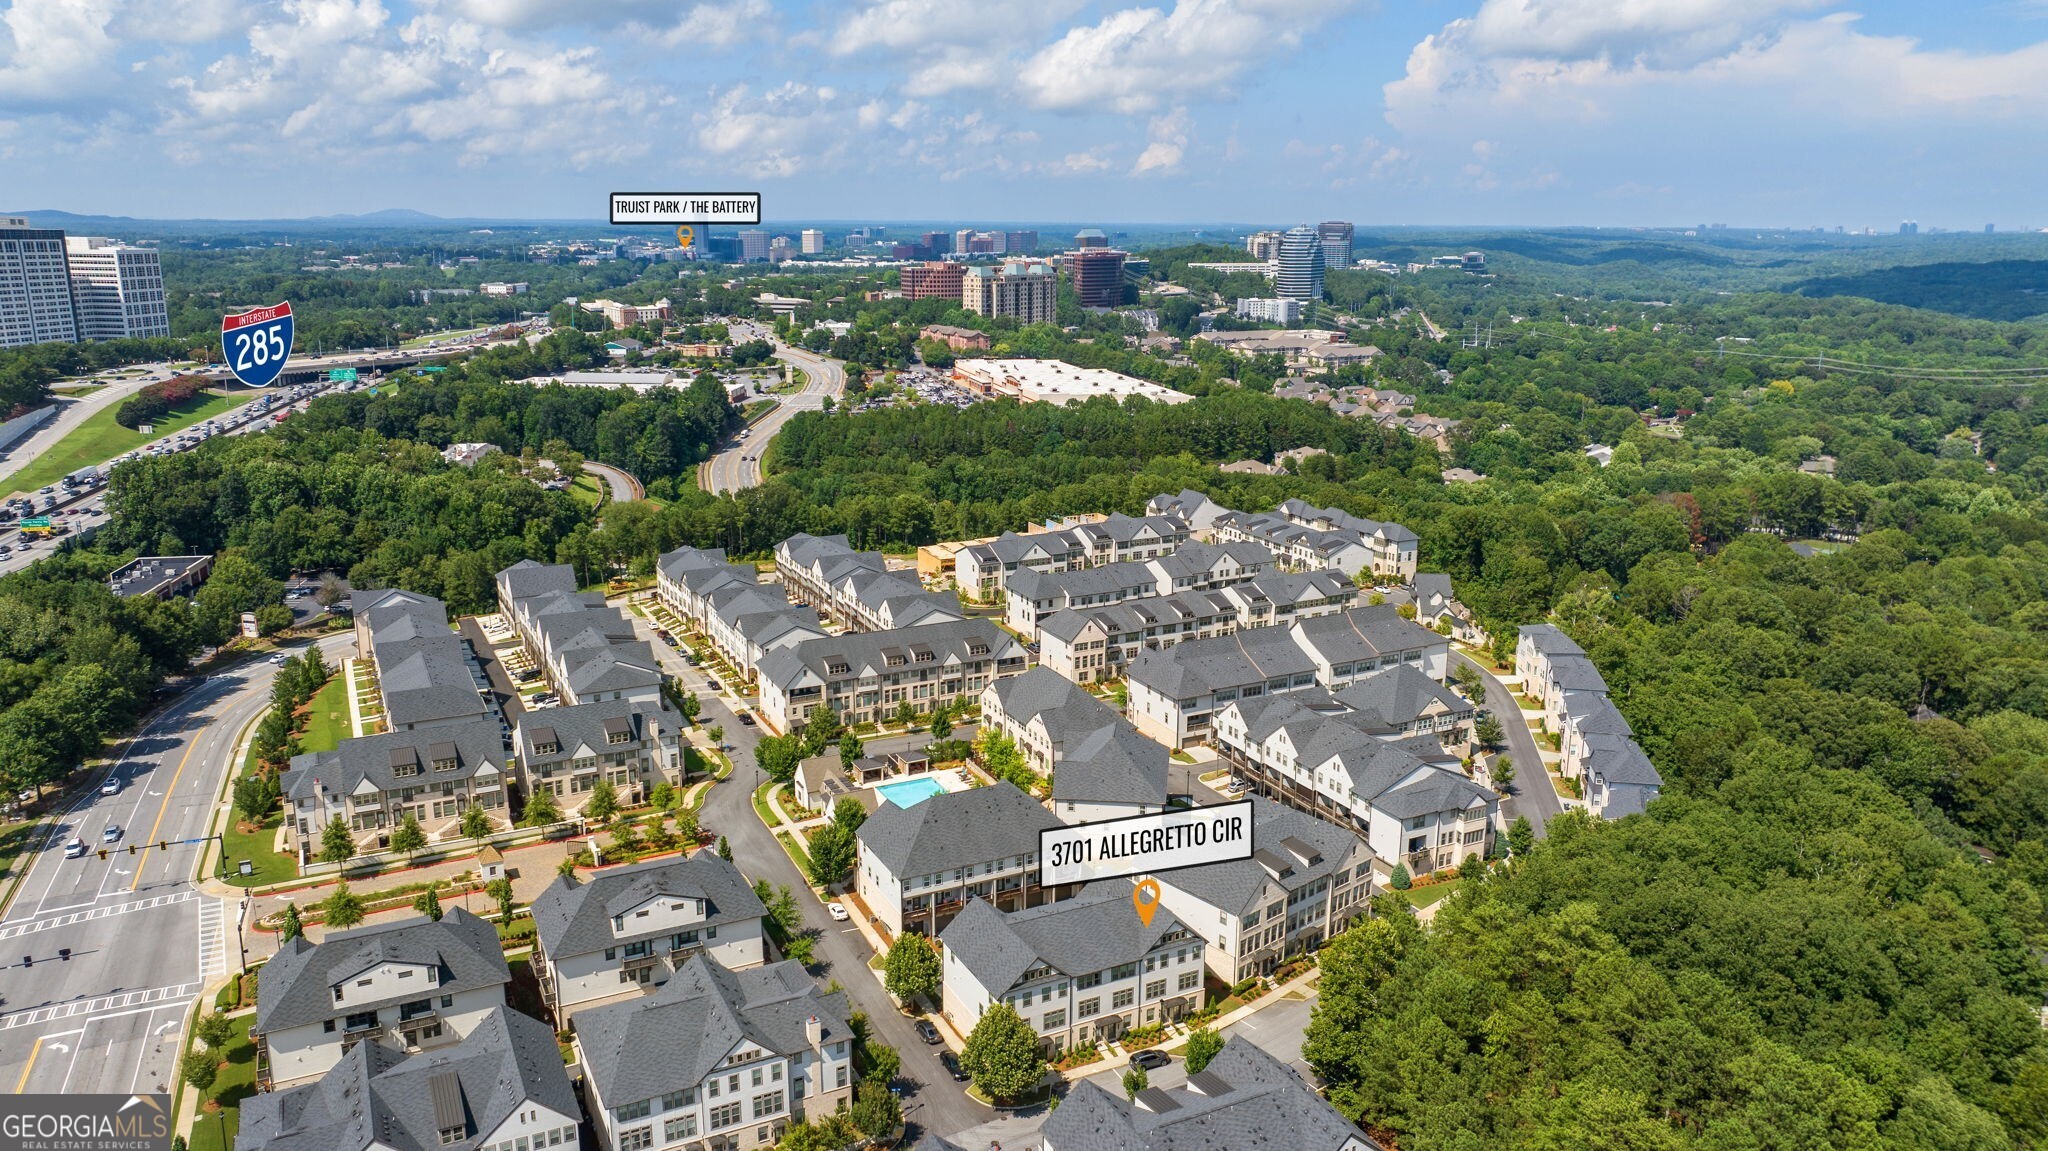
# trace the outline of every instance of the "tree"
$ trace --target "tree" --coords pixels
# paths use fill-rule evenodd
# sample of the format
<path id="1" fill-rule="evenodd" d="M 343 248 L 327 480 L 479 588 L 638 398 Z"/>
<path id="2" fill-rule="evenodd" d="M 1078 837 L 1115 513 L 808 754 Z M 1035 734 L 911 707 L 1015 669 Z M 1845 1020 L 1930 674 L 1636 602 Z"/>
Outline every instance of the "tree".
<path id="1" fill-rule="evenodd" d="M 713 741 L 714 747 L 723 749 L 726 732 L 722 724 L 712 724 L 706 730 L 706 735 Z"/>
<path id="2" fill-rule="evenodd" d="M 1224 1047 L 1224 1039 L 1212 1028 L 1205 1025 L 1190 1032 L 1184 1051 L 1186 1072 L 1191 1075 L 1202 1071 Z"/>
<path id="3" fill-rule="evenodd" d="M 623 855 L 638 851 L 642 845 L 639 826 L 621 816 L 611 824 L 612 844 L 616 851 Z"/>
<path id="4" fill-rule="evenodd" d="M 313 598 L 321 607 L 331 609 L 349 594 L 347 586 L 334 572 L 323 573 Z"/>
<path id="5" fill-rule="evenodd" d="M 583 808 L 583 813 L 588 820 L 598 823 L 606 823 L 619 811 L 619 802 L 616 788 L 610 781 L 601 779 L 594 786 Z"/>
<path id="6" fill-rule="evenodd" d="M 1474 736 L 1481 745 L 1489 748 L 1498 747 L 1506 736 L 1500 720 L 1488 713 L 1474 724 Z"/>
<path id="7" fill-rule="evenodd" d="M 472 804 L 464 813 L 460 822 L 460 831 L 463 836 L 479 843 L 491 833 L 491 822 L 488 815 L 480 805 Z"/>
<path id="8" fill-rule="evenodd" d="M 837 711 L 824 705 L 811 708 L 803 729 L 803 757 L 820 754 L 826 746 L 839 736 L 842 726 Z"/>
<path id="9" fill-rule="evenodd" d="M 442 920 L 443 913 L 437 889 L 430 887 L 414 900 L 413 909 L 433 921 Z"/>
<path id="10" fill-rule="evenodd" d="M 644 822 L 644 839 L 650 851 L 665 852 L 676 846 L 676 837 L 662 817 L 657 814 Z"/>
<path id="11" fill-rule="evenodd" d="M 194 1035 L 209 1049 L 217 1053 L 232 1039 L 233 1029 L 232 1022 L 225 1013 L 216 1011 L 201 1017 L 195 1025 Z"/>
<path id="12" fill-rule="evenodd" d="M 697 844 L 700 834 L 700 827 L 697 814 L 686 807 L 675 812 L 674 819 L 676 837 L 682 843 L 693 848 Z"/>
<path id="13" fill-rule="evenodd" d="M 304 927 L 300 913 L 295 903 L 288 901 L 282 914 L 278 937 L 280 946 L 304 935 Z"/>
<path id="14" fill-rule="evenodd" d="M 869 1041 L 862 1044 L 860 1048 L 864 1070 L 863 1077 L 878 1080 L 884 1084 L 892 1082 L 900 1071 L 900 1053 L 889 1045 Z"/>
<path id="15" fill-rule="evenodd" d="M 1515 768 L 1511 756 L 1502 755 L 1496 759 L 1490 770 L 1490 774 L 1495 786 L 1503 791 L 1510 788 L 1515 778 Z"/>
<path id="16" fill-rule="evenodd" d="M 1525 858 L 1533 848 L 1535 837 L 1533 826 L 1526 816 L 1518 816 L 1508 829 L 1506 835 L 1509 850 L 1513 858 Z"/>
<path id="17" fill-rule="evenodd" d="M 536 785 L 522 807 L 521 824 L 527 827 L 545 826 L 560 822 L 561 814 L 556 798 L 550 789 Z"/>
<path id="18" fill-rule="evenodd" d="M 258 770 L 244 775 L 237 780 L 233 792 L 235 806 L 250 823 L 261 823 L 274 807 L 279 796 L 275 774 Z"/>
<path id="19" fill-rule="evenodd" d="M 815 937 L 810 934 L 800 934 L 789 938 L 783 948 L 785 959 L 798 962 L 802 966 L 809 967 L 815 960 Z"/>
<path id="20" fill-rule="evenodd" d="M 752 889 L 755 896 L 765 908 L 770 927 L 781 938 L 790 938 L 801 925 L 801 918 L 791 887 L 782 884 L 779 889 L 767 879 L 759 879 L 753 884 Z"/>
<path id="21" fill-rule="evenodd" d="M 1483 877 L 1487 872 L 1486 864 L 1477 853 L 1468 853 L 1459 865 L 1458 872 L 1461 879 L 1468 881 L 1475 881 Z"/>
<path id="22" fill-rule="evenodd" d="M 485 884 L 484 893 L 497 903 L 500 923 L 509 923 L 514 901 L 514 889 L 510 880 L 501 876 Z"/>
<path id="23" fill-rule="evenodd" d="M 914 729 L 917 712 L 914 706 L 908 699 L 900 702 L 894 713 L 894 722 L 902 727 L 907 731 Z"/>
<path id="24" fill-rule="evenodd" d="M 701 713 L 702 705 L 700 698 L 693 690 L 683 696 L 679 703 L 679 709 L 684 716 L 694 722 Z"/>
<path id="25" fill-rule="evenodd" d="M 1485 682 L 1484 674 L 1476 666 L 1462 660 L 1455 660 L 1451 672 L 1451 677 L 1455 686 L 1469 699 L 1479 699 L 1483 697 Z"/>
<path id="26" fill-rule="evenodd" d="M 427 838 L 423 828 L 414 814 L 408 812 L 399 826 L 394 830 L 390 842 L 391 850 L 403 853 L 411 858 L 427 846 Z"/>
<path id="27" fill-rule="evenodd" d="M 975 1087 L 984 1095 L 995 1100 L 1015 1099 L 1035 1089 L 1044 1078 L 1048 1067 L 1041 1055 L 1037 1037 L 1026 1022 L 1006 1004 L 997 1004 L 984 1012 L 969 1036 L 960 1061 Z"/>
<path id="28" fill-rule="evenodd" d="M 317 905 L 321 912 L 324 925 L 333 930 L 346 930 L 362 923 L 366 915 L 365 901 L 351 891 L 345 882 L 337 885 L 329 895 Z"/>
<path id="29" fill-rule="evenodd" d="M 924 936 L 915 932 L 903 932 L 890 947 L 885 962 L 885 988 L 901 1002 L 908 1003 L 920 997 L 928 997 L 938 993 L 942 976 L 942 967 L 936 952 Z"/>
<path id="30" fill-rule="evenodd" d="M 869 1137 L 879 1137 L 895 1130 L 901 1124 L 901 1109 L 886 1081 L 864 1080 L 856 1085 L 853 1102 L 849 1115 L 855 1127 Z"/>
<path id="31" fill-rule="evenodd" d="M 219 1058 L 213 1051 L 187 1051 L 180 1063 L 180 1077 L 204 1097 L 215 1081 L 218 1071 Z"/>
<path id="32" fill-rule="evenodd" d="M 575 855 L 573 853 L 564 857 L 556 866 L 557 876 L 574 881 L 577 871 L 577 864 Z"/>
<path id="33" fill-rule="evenodd" d="M 731 848 L 727 837 L 720 835 L 717 841 L 715 850 L 717 855 L 726 862 L 732 862 L 733 857 Z"/>
<path id="34" fill-rule="evenodd" d="M 949 738 L 952 731 L 952 725 L 949 713 L 949 709 L 942 705 L 933 711 L 931 721 L 928 729 L 933 741 L 940 742 Z"/>
<path id="35" fill-rule="evenodd" d="M 1149 1075 L 1144 1066 L 1133 1064 L 1128 1066 L 1122 1076 L 1122 1086 L 1128 1098 L 1133 1099 L 1149 1085 Z"/>
<path id="36" fill-rule="evenodd" d="M 1393 889 L 1400 891 L 1408 891 L 1412 885 L 1412 878 L 1405 864 L 1397 863 L 1390 873 L 1389 884 Z"/>
<path id="37" fill-rule="evenodd" d="M 657 810 L 666 812 L 673 808 L 678 797 L 677 789 L 665 780 L 654 785 L 649 794 L 649 802 Z"/>
<path id="38" fill-rule="evenodd" d="M 856 834 L 867 818 L 867 810 L 858 799 L 851 796 L 844 796 L 835 803 L 831 815 L 831 820 L 834 825 L 844 828 L 848 834 Z"/>
<path id="39" fill-rule="evenodd" d="M 767 776 L 777 784 L 787 784 L 793 778 L 798 766 L 806 755 L 804 737 L 794 733 L 784 736 L 771 736 L 760 739 L 755 745 L 755 762 Z"/>
<path id="40" fill-rule="evenodd" d="M 355 838 L 347 823 L 340 818 L 329 820 L 322 832 L 320 858 L 323 862 L 341 864 L 354 857 L 357 853 Z"/>
<path id="41" fill-rule="evenodd" d="M 858 851 L 857 841 L 853 832 L 836 823 L 829 823 L 811 836 L 807 849 L 809 860 L 809 879 L 818 886 L 828 887 L 843 882 L 854 866 Z"/>
<path id="42" fill-rule="evenodd" d="M 861 740 L 853 733 L 847 732 L 839 739 L 839 751 L 842 768 L 850 773 L 862 755 L 863 747 Z"/>

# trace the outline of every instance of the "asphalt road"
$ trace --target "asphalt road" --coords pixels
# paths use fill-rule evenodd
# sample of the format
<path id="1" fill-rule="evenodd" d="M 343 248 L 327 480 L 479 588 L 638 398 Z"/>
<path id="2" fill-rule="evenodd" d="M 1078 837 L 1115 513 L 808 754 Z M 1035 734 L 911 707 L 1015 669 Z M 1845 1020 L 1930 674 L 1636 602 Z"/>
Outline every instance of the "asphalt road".
<path id="1" fill-rule="evenodd" d="M 622 469 L 609 465 L 586 461 L 583 466 L 608 486 L 611 502 L 625 502 L 644 498 L 644 488 L 637 479 Z"/>
<path id="2" fill-rule="evenodd" d="M 32 862 L 0 928 L 0 1089 L 18 1093 L 128 1092 L 165 1090 L 172 1080 L 185 1012 L 206 981 L 239 965 L 236 927 L 241 901 L 207 897 L 192 882 L 206 843 L 185 841 L 206 836 L 239 735 L 265 708 L 276 667 L 257 660 L 205 681 L 168 701 L 143 727 L 113 771 L 123 782 L 118 795 L 102 796 L 96 787 L 66 813 Z M 65 858 L 64 845 L 75 834 L 91 848 L 83 858 Z M 104 861 L 97 854 L 109 824 L 123 829 Z M 320 641 L 331 657 L 352 640 L 343 633 Z"/>
<path id="3" fill-rule="evenodd" d="M 715 494 L 756 486 L 761 482 L 759 457 L 781 426 L 799 412 L 821 410 L 826 396 L 840 397 L 845 387 L 845 371 L 841 362 L 777 343 L 776 357 L 806 372 L 806 384 L 799 393 L 775 397 L 778 406 L 749 427 L 747 438 L 732 437 L 705 465 L 703 475 L 706 488 Z"/>
<path id="4" fill-rule="evenodd" d="M 94 414 L 129 398 L 148 384 L 159 382 L 178 374 L 166 364 L 149 364 L 142 375 L 105 377 L 112 381 L 93 393 L 77 398 L 57 397 L 58 410 L 49 421 L 0 455 L 6 461 L 0 467 L 0 491 L 6 491 L 6 480 L 27 466 Z"/>
<path id="5" fill-rule="evenodd" d="M 1510 690 L 1485 667 L 1454 650 L 1454 658 L 1479 670 L 1484 677 L 1486 706 L 1501 723 L 1515 768 L 1516 779 L 1502 800 L 1503 819 L 1510 824 L 1518 816 L 1527 816 L 1539 838 L 1543 835 L 1549 820 L 1563 814 L 1563 806 L 1545 770 L 1534 736 L 1521 715 L 1520 705 Z"/>
<path id="6" fill-rule="evenodd" d="M 818 932 L 812 972 L 821 982 L 836 979 L 845 987 L 854 1006 L 868 1015 L 874 1035 L 900 1052 L 903 1071 L 898 1081 L 906 1120 L 919 1129 L 944 1133 L 966 1129 L 995 1117 L 994 1110 L 970 1100 L 940 1067 L 935 1052 L 913 1033 L 912 1020 L 901 1015 L 865 966 L 871 952 L 856 927 L 831 921 L 821 904 L 806 893 L 807 881 L 752 810 L 750 795 L 765 780 L 755 763 L 754 750 L 760 729 L 737 722 L 738 706 L 728 695 L 710 693 L 703 683 L 707 677 L 654 635 L 646 620 L 628 612 L 637 632 L 652 644 L 668 673 L 681 676 L 702 700 L 701 725 L 722 725 L 735 770 L 732 777 L 711 789 L 700 818 L 709 832 L 728 837 L 736 865 L 749 880 L 764 879 L 793 888 L 805 926 Z"/>

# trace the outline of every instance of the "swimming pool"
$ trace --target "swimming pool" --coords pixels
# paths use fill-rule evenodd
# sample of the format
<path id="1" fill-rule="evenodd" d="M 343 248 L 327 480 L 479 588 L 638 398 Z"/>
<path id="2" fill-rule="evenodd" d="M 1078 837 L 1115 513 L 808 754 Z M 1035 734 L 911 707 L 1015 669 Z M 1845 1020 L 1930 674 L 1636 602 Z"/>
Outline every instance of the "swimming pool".
<path id="1" fill-rule="evenodd" d="M 926 799 L 946 792 L 944 786 L 931 776 L 922 776 L 878 784 L 874 789 L 885 799 L 902 808 L 909 808 Z"/>

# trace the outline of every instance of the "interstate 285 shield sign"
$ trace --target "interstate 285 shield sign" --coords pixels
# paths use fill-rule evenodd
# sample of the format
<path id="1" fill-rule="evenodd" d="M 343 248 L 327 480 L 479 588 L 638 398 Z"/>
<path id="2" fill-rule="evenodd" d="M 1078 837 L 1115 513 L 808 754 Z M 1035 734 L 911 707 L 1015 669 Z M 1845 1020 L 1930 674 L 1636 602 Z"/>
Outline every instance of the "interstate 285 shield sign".
<path id="1" fill-rule="evenodd" d="M 293 344 L 294 322 L 289 302 L 223 317 L 221 335 L 224 357 L 230 370 L 239 381 L 248 387 L 265 387 L 276 381 L 284 368 Z"/>

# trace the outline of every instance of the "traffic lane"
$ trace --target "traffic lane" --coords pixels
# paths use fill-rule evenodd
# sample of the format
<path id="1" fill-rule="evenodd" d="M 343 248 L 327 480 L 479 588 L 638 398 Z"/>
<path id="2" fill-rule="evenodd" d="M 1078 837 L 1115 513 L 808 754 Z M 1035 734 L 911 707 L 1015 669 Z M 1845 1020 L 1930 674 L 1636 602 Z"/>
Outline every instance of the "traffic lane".
<path id="1" fill-rule="evenodd" d="M 1563 814 L 1563 806 L 1549 778 L 1533 735 L 1521 714 L 1520 705 L 1511 692 L 1493 673 L 1461 652 L 1454 652 L 1454 658 L 1478 670 L 1484 678 L 1486 703 L 1503 729 L 1511 756 L 1517 768 L 1517 778 L 1502 802 L 1504 818 L 1511 822 L 1518 816 L 1527 816 L 1538 838 L 1545 834 L 1548 821 Z"/>

